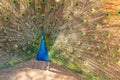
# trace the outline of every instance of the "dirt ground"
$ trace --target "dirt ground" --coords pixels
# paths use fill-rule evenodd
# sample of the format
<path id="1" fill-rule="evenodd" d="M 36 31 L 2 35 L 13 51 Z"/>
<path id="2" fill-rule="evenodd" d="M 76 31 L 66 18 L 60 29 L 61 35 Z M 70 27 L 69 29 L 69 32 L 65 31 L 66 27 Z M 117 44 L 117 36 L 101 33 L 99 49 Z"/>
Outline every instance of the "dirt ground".
<path id="1" fill-rule="evenodd" d="M 31 60 L 29 60 L 16 65 L 13 67 L 12 67 L 5 69 L 0 70 L 0 80 L 86 80 L 83 76 L 78 74 L 79 73 L 73 72 L 70 70 L 62 66 L 59 66 L 55 64 L 51 63 L 49 65 L 49 70 L 47 70 L 47 67 L 48 63 L 46 62 L 39 61 L 39 62 L 33 59 Z"/>

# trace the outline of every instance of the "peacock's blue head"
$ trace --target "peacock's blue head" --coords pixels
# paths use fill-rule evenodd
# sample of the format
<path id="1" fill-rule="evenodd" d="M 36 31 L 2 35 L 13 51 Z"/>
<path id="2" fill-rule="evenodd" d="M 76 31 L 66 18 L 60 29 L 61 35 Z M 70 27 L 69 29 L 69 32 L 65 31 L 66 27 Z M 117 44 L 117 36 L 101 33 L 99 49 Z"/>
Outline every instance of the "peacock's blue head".
<path id="1" fill-rule="evenodd" d="M 45 34 L 45 32 L 43 31 L 41 33 L 43 37 Z"/>

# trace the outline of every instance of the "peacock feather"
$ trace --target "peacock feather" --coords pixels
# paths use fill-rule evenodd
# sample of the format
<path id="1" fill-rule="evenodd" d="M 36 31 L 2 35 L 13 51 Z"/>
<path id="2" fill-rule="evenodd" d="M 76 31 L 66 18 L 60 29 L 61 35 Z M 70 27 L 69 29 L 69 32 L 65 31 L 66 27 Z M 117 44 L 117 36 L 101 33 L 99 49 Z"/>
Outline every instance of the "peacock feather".
<path id="1" fill-rule="evenodd" d="M 44 28 L 45 35 L 44 38 L 46 41 L 46 47 L 48 50 L 48 54 L 51 62 L 64 66 L 83 75 L 89 79 L 87 80 L 119 80 L 120 78 L 120 34 L 120 1 L 118 0 L 0 0 L 0 68 L 7 68 L 13 66 L 18 63 L 29 59 L 35 58 L 40 46 L 40 42 L 42 38 L 41 32 L 42 32 L 41 28 Z"/>

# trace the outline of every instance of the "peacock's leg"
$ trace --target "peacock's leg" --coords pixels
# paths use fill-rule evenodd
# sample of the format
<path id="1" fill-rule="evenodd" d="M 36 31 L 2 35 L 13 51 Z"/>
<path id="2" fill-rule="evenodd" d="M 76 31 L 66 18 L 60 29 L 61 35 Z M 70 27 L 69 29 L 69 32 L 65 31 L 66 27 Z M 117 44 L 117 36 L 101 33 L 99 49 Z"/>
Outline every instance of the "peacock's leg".
<path id="1" fill-rule="evenodd" d="M 50 62 L 47 62 L 47 71 L 49 71 L 50 67 Z"/>

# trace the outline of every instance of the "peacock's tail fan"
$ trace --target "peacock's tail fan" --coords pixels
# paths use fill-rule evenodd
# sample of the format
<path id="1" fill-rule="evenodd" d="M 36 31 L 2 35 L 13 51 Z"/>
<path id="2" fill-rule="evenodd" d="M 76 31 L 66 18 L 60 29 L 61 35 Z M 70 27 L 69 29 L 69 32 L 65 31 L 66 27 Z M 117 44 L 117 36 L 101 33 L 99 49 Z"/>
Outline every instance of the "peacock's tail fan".
<path id="1" fill-rule="evenodd" d="M 120 42 L 119 44 L 120 36 L 119 37 L 120 30 L 119 17 L 120 13 L 119 9 L 120 7 L 119 5 L 120 1 L 118 0 L 114 1 L 114 0 L 109 1 L 105 0 L 8 0 L 10 1 L 1 0 L 0 3 L 0 68 L 3 68 L 15 65 L 15 64 L 28 59 L 35 57 L 39 49 L 41 37 L 41 28 L 44 28 L 43 29 L 46 34 L 45 33 L 46 46 L 48 50 L 49 57 L 51 61 L 57 64 L 65 66 L 70 69 L 86 76 L 88 79 L 93 80 L 106 80 L 110 79 L 111 80 L 115 80 L 120 79 L 119 75 L 120 73 Z"/>

